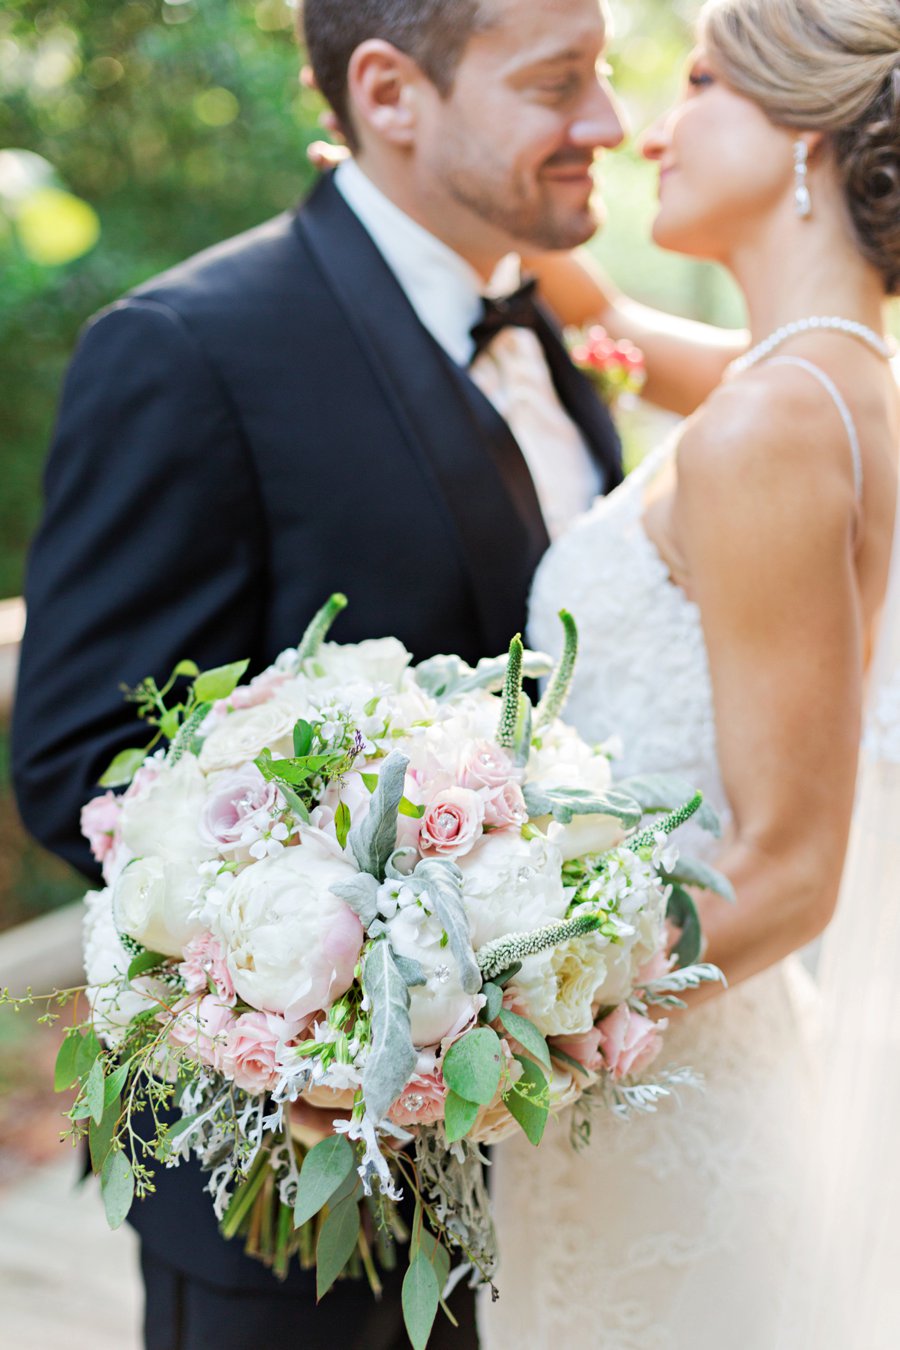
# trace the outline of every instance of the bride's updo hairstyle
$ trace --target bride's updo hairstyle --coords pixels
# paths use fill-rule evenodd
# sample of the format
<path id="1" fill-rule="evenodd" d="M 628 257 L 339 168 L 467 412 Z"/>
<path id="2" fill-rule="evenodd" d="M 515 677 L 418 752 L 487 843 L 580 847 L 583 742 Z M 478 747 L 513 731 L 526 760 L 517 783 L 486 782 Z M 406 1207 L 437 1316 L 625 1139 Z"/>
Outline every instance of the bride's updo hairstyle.
<path id="1" fill-rule="evenodd" d="M 714 65 L 731 88 L 754 101 L 776 125 L 828 134 L 862 252 L 883 277 L 887 294 L 900 294 L 900 0 L 709 0 L 700 15 L 700 37 Z"/>

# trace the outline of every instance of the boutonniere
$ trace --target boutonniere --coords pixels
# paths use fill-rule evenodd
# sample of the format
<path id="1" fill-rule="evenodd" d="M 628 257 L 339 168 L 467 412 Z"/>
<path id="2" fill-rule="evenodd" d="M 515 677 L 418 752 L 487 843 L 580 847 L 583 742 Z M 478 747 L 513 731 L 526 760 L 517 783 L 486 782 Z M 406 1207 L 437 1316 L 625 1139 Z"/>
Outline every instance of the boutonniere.
<path id="1" fill-rule="evenodd" d="M 573 328 L 566 331 L 567 346 L 571 360 L 590 380 L 601 399 L 609 406 L 615 406 L 622 397 L 639 395 L 646 381 L 646 370 L 643 352 L 634 344 L 626 339 L 616 343 L 602 326 L 597 325 L 584 329 Z"/>

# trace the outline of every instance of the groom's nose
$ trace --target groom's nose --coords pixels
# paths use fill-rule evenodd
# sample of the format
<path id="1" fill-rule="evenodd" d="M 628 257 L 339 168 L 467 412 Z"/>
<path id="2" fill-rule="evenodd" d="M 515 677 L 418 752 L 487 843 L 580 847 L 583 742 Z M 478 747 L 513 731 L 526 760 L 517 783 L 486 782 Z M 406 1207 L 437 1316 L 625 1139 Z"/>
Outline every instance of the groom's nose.
<path id="1" fill-rule="evenodd" d="M 613 149 L 622 144 L 627 134 L 627 117 L 622 106 L 608 87 L 598 86 L 590 102 L 578 119 L 570 124 L 568 132 L 568 142 L 577 148 L 593 149 L 600 147 Z"/>

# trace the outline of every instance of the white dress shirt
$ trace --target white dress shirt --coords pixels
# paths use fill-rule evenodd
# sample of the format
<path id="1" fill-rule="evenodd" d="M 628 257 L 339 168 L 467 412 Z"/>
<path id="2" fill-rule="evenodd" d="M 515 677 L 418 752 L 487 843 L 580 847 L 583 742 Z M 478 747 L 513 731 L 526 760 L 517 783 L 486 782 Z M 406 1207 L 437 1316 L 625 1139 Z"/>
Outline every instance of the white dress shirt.
<path id="1" fill-rule="evenodd" d="M 550 538 L 557 538 L 588 505 L 601 487 L 600 473 L 589 453 L 580 432 L 559 401 L 539 339 L 531 330 L 507 327 L 474 362 L 469 373 L 508 424 L 529 468 Z M 482 314 L 482 296 L 510 293 L 520 282 L 519 261 L 515 254 L 503 259 L 487 287 L 467 261 L 407 215 L 379 190 L 351 158 L 341 163 L 334 174 L 335 185 L 372 238 L 424 326 L 458 366 L 468 368 L 474 348 L 470 333 Z"/>

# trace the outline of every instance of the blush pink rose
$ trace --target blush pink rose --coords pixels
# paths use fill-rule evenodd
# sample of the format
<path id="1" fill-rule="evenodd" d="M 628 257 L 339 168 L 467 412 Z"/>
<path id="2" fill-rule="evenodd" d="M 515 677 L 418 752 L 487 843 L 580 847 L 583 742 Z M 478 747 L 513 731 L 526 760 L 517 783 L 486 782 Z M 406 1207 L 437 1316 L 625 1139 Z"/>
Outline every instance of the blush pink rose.
<path id="1" fill-rule="evenodd" d="M 447 1089 L 437 1065 L 437 1056 L 434 1050 L 424 1050 L 419 1053 L 416 1069 L 400 1095 L 388 1112 L 388 1118 L 397 1125 L 408 1128 L 414 1126 L 432 1124 L 443 1118 Z"/>
<path id="2" fill-rule="evenodd" d="M 236 1021 L 232 1008 L 219 995 L 208 995 L 200 999 L 190 998 L 183 1000 L 174 1007 L 175 1018 L 168 1030 L 169 1043 L 180 1049 L 190 1058 L 221 1072 L 230 1035 Z"/>
<path id="3" fill-rule="evenodd" d="M 461 786 L 476 790 L 484 788 L 497 788 L 505 786 L 510 781 L 517 782 L 521 780 L 523 770 L 515 764 L 513 757 L 499 746 L 487 740 L 476 740 L 468 746 L 461 760 L 459 781 Z"/>
<path id="4" fill-rule="evenodd" d="M 223 854 L 246 854 L 249 859 L 249 849 L 271 826 L 280 806 L 277 790 L 274 784 L 267 782 L 254 764 L 247 764 L 236 770 L 226 770 L 216 777 L 212 791 L 203 808 L 199 823 L 199 833 L 204 842 Z"/>
<path id="5" fill-rule="evenodd" d="M 135 774 L 129 786 L 123 796 L 129 799 L 135 800 L 145 797 L 160 775 L 161 769 L 158 763 L 151 759 L 140 767 Z"/>
<path id="6" fill-rule="evenodd" d="M 528 821 L 528 812 L 521 787 L 513 780 L 498 787 L 484 790 L 480 794 L 484 802 L 484 827 L 492 830 L 509 829 L 519 829 Z"/>
<path id="7" fill-rule="evenodd" d="M 81 833 L 89 843 L 92 854 L 96 861 L 102 864 L 115 849 L 117 844 L 117 834 L 121 809 L 121 798 L 111 791 L 89 801 L 81 810 L 80 823 Z"/>
<path id="8" fill-rule="evenodd" d="M 620 1079 L 626 1076 L 639 1074 L 653 1061 L 662 1047 L 661 1031 L 668 1025 L 665 1021 L 655 1021 L 634 1012 L 625 1004 L 621 1004 L 599 1024 L 596 1030 L 600 1033 L 599 1043 L 606 1066 L 614 1078 Z"/>
<path id="9" fill-rule="evenodd" d="M 604 1035 L 601 1027 L 594 1026 L 589 1031 L 576 1035 L 552 1038 L 550 1044 L 551 1054 L 555 1048 L 576 1061 L 589 1073 L 597 1073 L 603 1068 L 605 1063 L 601 1047 L 601 1042 Z"/>
<path id="10" fill-rule="evenodd" d="M 184 951 L 185 958 L 178 968 L 190 993 L 209 992 L 209 985 L 211 981 L 218 998 L 229 1006 L 233 1006 L 236 1000 L 236 994 L 222 944 L 210 933 L 206 931 L 191 939 Z"/>
<path id="11" fill-rule="evenodd" d="M 223 1057 L 223 1070 L 239 1089 L 254 1095 L 263 1093 L 273 1088 L 277 1079 L 276 1064 L 279 1042 L 289 1040 L 297 1029 L 296 1024 L 289 1023 L 279 1015 L 255 1011 L 241 1014 L 231 1027 Z"/>
<path id="12" fill-rule="evenodd" d="M 665 950 L 660 950 L 643 965 L 638 972 L 636 983 L 640 987 L 666 976 L 671 970 L 674 958 L 667 955 Z"/>
<path id="13" fill-rule="evenodd" d="M 481 836 L 485 814 L 484 802 L 474 790 L 460 787 L 450 787 L 438 793 L 430 802 L 421 821 L 418 838 L 420 851 L 424 854 L 441 857 L 461 856 L 469 852 Z"/>
<path id="14" fill-rule="evenodd" d="M 227 699 L 219 701 L 214 707 L 214 712 L 234 711 L 258 706 L 270 700 L 290 677 L 286 672 L 275 670 L 267 670 L 251 680 L 249 684 L 237 686 Z"/>

